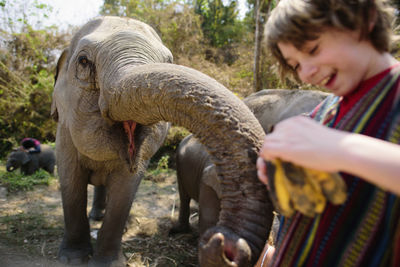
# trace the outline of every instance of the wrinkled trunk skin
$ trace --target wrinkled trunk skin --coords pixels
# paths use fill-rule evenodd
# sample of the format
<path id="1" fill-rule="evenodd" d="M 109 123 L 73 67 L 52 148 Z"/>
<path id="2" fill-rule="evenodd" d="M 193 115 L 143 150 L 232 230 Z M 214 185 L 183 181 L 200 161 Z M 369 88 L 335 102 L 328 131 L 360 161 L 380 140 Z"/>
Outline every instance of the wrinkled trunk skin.
<path id="1" fill-rule="evenodd" d="M 219 221 L 216 227 L 208 230 L 201 238 L 199 246 L 201 266 L 250 266 L 255 263 L 264 245 L 269 233 L 273 217 L 272 212 L 273 208 L 265 188 L 258 180 L 256 174 L 256 163 L 257 153 L 262 143 L 264 132 L 258 121 L 244 103 L 225 87 L 209 77 L 195 70 L 181 66 L 164 63 L 158 63 L 139 66 L 127 66 L 117 69 L 112 62 L 102 62 L 101 66 L 107 68 L 101 71 L 111 75 L 100 78 L 100 95 L 99 104 L 102 115 L 112 121 L 126 121 L 131 120 L 144 125 L 150 125 L 160 121 L 168 121 L 186 128 L 194 134 L 207 149 L 216 165 L 222 191 L 221 210 Z"/>

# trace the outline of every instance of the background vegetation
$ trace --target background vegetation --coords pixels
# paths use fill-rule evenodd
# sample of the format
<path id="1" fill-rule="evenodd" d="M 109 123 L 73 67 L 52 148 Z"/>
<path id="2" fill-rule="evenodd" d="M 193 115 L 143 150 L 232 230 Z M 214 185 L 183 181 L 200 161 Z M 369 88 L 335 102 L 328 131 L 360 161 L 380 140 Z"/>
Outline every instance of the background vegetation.
<path id="1" fill-rule="evenodd" d="M 114 15 L 132 17 L 150 24 L 159 34 L 166 45 L 173 53 L 175 63 L 191 67 L 205 73 L 219 81 L 240 97 L 245 97 L 255 91 L 265 88 L 277 88 L 282 87 L 275 74 L 273 65 L 260 44 L 262 37 L 263 25 L 267 18 L 269 10 L 273 8 L 279 0 L 247 0 L 248 11 L 244 17 L 239 17 L 237 0 L 104 0 L 100 13 L 104 15 Z M 28 136 L 36 138 L 43 142 L 55 142 L 55 122 L 50 118 L 51 98 L 54 80 L 54 72 L 57 58 L 70 39 L 75 29 L 61 30 L 54 26 L 45 27 L 42 22 L 52 10 L 52 7 L 41 3 L 37 0 L 22 1 L 23 5 L 19 6 L 18 1 L 8 0 L 0 0 L 0 159 L 4 157 L 23 138 Z M 173 148 L 180 139 L 173 135 L 166 145 Z M 185 135 L 178 131 L 177 137 Z M 394 1 L 395 5 L 400 6 L 399 1 Z"/>
<path id="2" fill-rule="evenodd" d="M 76 29 L 62 30 L 56 27 L 46 27 L 41 23 L 52 10 L 51 6 L 44 5 L 38 0 L 0 0 L 0 208 L 0 255 L 6 243 L 7 259 L 14 258 L 17 263 L 24 257 L 22 251 L 31 251 L 30 255 L 25 257 L 30 265 L 54 266 L 63 231 L 63 219 L 57 178 L 41 170 L 30 176 L 24 176 L 18 172 L 6 173 L 4 158 L 12 148 L 16 146 L 23 137 L 32 136 L 46 143 L 55 142 L 55 122 L 50 118 L 51 98 L 53 87 L 56 61 Z M 274 67 L 260 44 L 264 22 L 267 18 L 269 10 L 273 8 L 279 0 L 247 0 L 249 10 L 243 18 L 238 16 L 238 0 L 104 0 L 100 13 L 132 17 L 144 21 L 154 27 L 174 56 L 175 63 L 195 68 L 216 79 L 240 97 L 244 97 L 262 88 L 282 88 L 274 73 Z M 178 200 L 174 170 L 173 153 L 181 139 L 189 133 L 184 129 L 173 126 L 164 145 L 156 155 L 138 190 L 122 246 L 130 266 L 197 266 L 197 235 L 167 236 L 172 224 L 171 218 L 178 217 L 174 202 Z M 50 264 L 32 261 L 32 255 L 39 255 L 54 261 Z M 99 223 L 91 226 L 92 231 L 98 231 Z M 191 216 L 192 225 L 196 225 L 196 216 Z M 394 2 L 400 9 L 400 0 Z M 9 193 L 5 199 L 5 189 Z M 89 202 L 91 197 L 89 186 Z"/>
<path id="3" fill-rule="evenodd" d="M 63 32 L 56 27 L 44 27 L 42 22 L 51 11 L 52 7 L 41 3 L 37 0 L 26 1 L 23 6 L 18 5 L 18 1 L 0 0 L 0 79 L 0 158 L 4 158 L 13 147 L 17 146 L 21 139 L 28 136 L 36 138 L 43 142 L 55 142 L 55 122 L 50 118 L 51 98 L 54 80 L 54 74 L 57 58 L 70 39 L 75 30 L 71 28 Z M 238 18 L 237 0 L 223 2 L 219 0 L 193 0 L 188 1 L 170 0 L 105 0 L 100 14 L 132 17 L 143 21 L 154 27 L 174 56 L 175 63 L 193 67 L 215 78 L 243 98 L 252 92 L 252 64 L 254 37 L 254 21 L 251 8 L 253 4 L 249 2 L 250 10 L 244 19 Z M 166 145 L 172 148 L 181 140 L 173 135 Z M 266 76 L 264 81 L 272 87 L 276 87 L 276 78 Z M 182 132 L 178 131 L 177 136 L 183 136 Z"/>

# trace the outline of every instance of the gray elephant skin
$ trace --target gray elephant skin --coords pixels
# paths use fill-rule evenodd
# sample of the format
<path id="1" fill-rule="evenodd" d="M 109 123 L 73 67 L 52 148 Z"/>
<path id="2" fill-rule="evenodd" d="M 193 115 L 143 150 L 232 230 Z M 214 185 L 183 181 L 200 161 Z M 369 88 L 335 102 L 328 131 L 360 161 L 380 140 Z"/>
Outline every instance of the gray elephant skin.
<path id="1" fill-rule="evenodd" d="M 151 27 L 137 20 L 114 17 L 101 17 L 88 22 L 74 36 L 69 46 L 63 52 L 58 60 L 52 107 L 52 114 L 57 121 L 56 146 L 57 166 L 60 182 L 64 216 L 65 230 L 58 256 L 61 262 L 76 264 L 88 262 L 90 266 L 126 266 L 121 250 L 121 241 L 124 228 L 135 194 L 149 160 L 162 144 L 168 131 L 168 122 L 184 127 L 194 134 L 207 149 L 216 168 L 222 191 L 220 219 L 215 227 L 209 229 L 199 240 L 199 266 L 253 266 L 261 252 L 273 218 L 273 207 L 264 186 L 257 180 L 255 164 L 258 151 L 262 144 L 263 128 L 245 104 L 231 92 L 213 79 L 193 69 L 172 64 L 172 55 Z M 95 249 L 91 245 L 89 220 L 86 212 L 88 183 L 106 192 L 106 197 L 98 202 L 106 207 L 102 224 L 98 232 Z"/>
<path id="2" fill-rule="evenodd" d="M 177 149 L 176 155 L 177 175 L 180 201 L 178 222 L 170 231 L 171 234 L 188 232 L 191 230 L 189 222 L 190 210 L 190 203 L 191 199 L 195 200 L 198 204 L 199 210 L 199 233 L 201 234 L 207 229 L 215 225 L 218 221 L 220 210 L 221 188 L 214 165 L 206 149 L 193 135 L 189 135 L 182 140 Z M 321 91 L 276 89 L 265 89 L 252 94 L 243 100 L 245 104 L 249 107 L 261 124 L 266 133 L 270 131 L 273 125 L 284 119 L 300 114 L 309 112 L 330 94 Z"/>
<path id="3" fill-rule="evenodd" d="M 11 172 L 19 168 L 24 175 L 30 175 L 32 174 L 41 168 L 53 175 L 56 161 L 55 154 L 54 150 L 48 145 L 41 144 L 41 153 L 29 153 L 19 148 L 10 153 L 7 159 L 6 168 L 7 172 Z"/>

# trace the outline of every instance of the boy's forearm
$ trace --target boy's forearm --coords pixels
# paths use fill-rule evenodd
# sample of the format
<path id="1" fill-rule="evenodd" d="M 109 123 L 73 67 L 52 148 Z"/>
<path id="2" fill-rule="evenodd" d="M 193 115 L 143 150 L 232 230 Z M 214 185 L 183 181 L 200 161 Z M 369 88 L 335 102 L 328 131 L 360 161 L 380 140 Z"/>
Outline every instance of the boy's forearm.
<path id="1" fill-rule="evenodd" d="M 396 194 L 400 195 L 400 145 L 391 143 L 363 135 L 357 134 L 350 134 L 344 138 L 339 145 L 339 149 L 343 152 L 343 158 L 339 159 L 340 165 L 339 169 L 343 171 L 356 175 L 372 183 Z"/>

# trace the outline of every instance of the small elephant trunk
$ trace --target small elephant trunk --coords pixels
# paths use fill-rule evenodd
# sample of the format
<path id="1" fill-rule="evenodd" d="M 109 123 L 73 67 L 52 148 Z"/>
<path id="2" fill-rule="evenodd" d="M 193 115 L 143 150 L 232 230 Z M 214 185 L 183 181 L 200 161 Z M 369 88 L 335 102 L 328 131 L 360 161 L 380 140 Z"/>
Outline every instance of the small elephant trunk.
<path id="1" fill-rule="evenodd" d="M 106 118 L 112 121 L 127 121 L 131 120 L 144 125 L 149 125 L 161 121 L 167 121 L 186 128 L 194 134 L 206 148 L 216 166 L 222 189 L 221 212 L 217 228 L 209 230 L 202 238 L 200 244 L 200 254 L 202 266 L 210 266 L 205 262 L 220 261 L 225 263 L 218 266 L 232 266 L 233 261 L 240 266 L 249 266 L 255 263 L 264 245 L 269 233 L 273 217 L 272 212 L 273 208 L 265 188 L 257 179 L 255 163 L 258 151 L 261 146 L 264 134 L 262 127 L 246 105 L 231 92 L 213 79 L 195 70 L 181 66 L 163 63 L 138 66 L 125 67 L 123 72 L 117 73 L 118 80 L 106 79 L 100 83 L 101 96 L 99 102 L 102 114 Z M 217 232 L 217 244 L 220 248 L 221 254 L 216 254 L 207 250 L 207 243 L 213 236 Z M 218 242 L 222 234 L 224 242 Z"/>
<path id="2" fill-rule="evenodd" d="M 10 164 L 7 164 L 6 166 L 6 170 L 9 172 L 13 172 L 16 168 Z"/>

